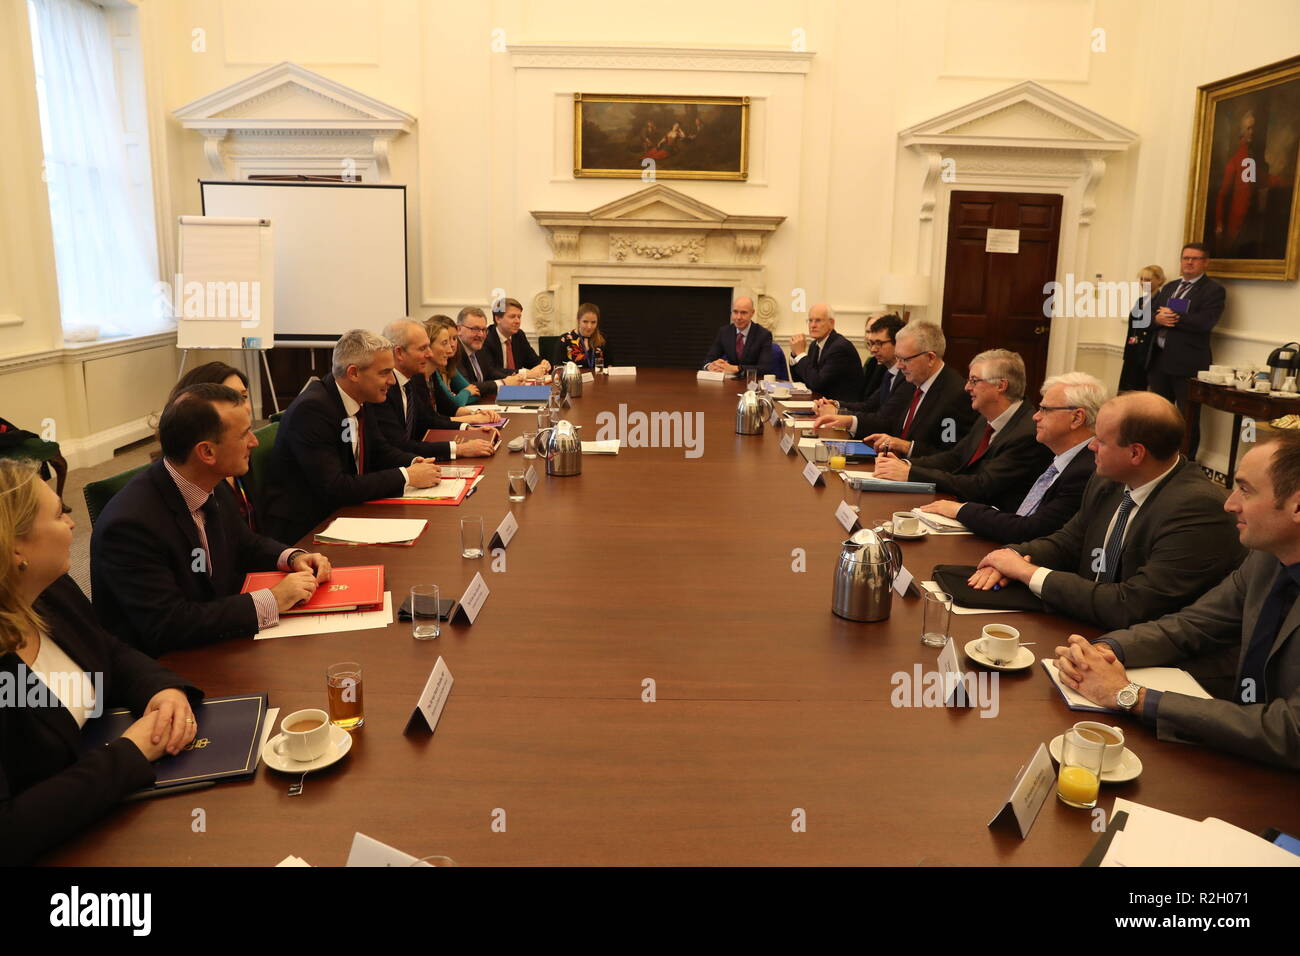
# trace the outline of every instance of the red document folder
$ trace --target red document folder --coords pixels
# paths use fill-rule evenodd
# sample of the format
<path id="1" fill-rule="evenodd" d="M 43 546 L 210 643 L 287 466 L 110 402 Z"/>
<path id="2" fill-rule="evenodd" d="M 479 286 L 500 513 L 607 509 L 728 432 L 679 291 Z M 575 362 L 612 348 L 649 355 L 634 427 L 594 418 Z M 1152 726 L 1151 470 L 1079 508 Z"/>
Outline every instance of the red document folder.
<path id="1" fill-rule="evenodd" d="M 323 613 L 373 609 L 382 606 L 384 591 L 384 567 L 380 565 L 367 566 L 333 567 L 330 580 L 321 585 L 307 602 L 299 604 L 280 614 Z M 248 573 L 240 593 L 247 593 L 276 585 L 287 575 L 284 571 Z"/>
<path id="2" fill-rule="evenodd" d="M 474 487 L 474 480 L 483 472 L 483 466 L 464 464 L 458 461 L 439 463 L 444 476 L 467 479 L 460 494 L 454 498 L 407 498 L 401 497 L 376 499 L 367 503 L 372 504 L 399 504 L 456 506 L 460 504 Z"/>
<path id="3" fill-rule="evenodd" d="M 424 442 L 447 442 L 454 443 L 459 439 L 467 438 L 466 432 L 461 430 L 439 429 L 428 429 L 423 438 Z M 506 420 L 502 419 L 495 423 L 490 423 L 473 427 L 479 428 L 484 427 L 495 427 L 499 429 L 506 424 Z M 494 450 L 500 443 L 499 430 L 494 440 Z"/>

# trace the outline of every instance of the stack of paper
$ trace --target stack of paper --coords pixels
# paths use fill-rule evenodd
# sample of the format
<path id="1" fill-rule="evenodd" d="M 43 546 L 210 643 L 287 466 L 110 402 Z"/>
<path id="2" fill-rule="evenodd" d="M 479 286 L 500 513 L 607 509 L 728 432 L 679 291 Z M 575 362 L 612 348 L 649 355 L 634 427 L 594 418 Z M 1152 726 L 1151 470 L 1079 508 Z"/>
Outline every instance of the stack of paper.
<path id="1" fill-rule="evenodd" d="M 608 440 L 590 441 L 585 441 L 581 442 L 582 450 L 583 454 L 617 455 L 619 453 L 620 443 L 620 439 L 606 439 Z"/>
<path id="2" fill-rule="evenodd" d="M 968 528 L 960 521 L 938 514 L 921 511 L 920 509 L 915 509 L 910 512 L 924 523 L 932 532 L 943 534 L 971 534 Z"/>
<path id="3" fill-rule="evenodd" d="M 801 430 L 810 430 L 814 428 L 814 421 L 803 419 L 796 419 L 788 417 L 784 419 L 784 426 Z"/>
<path id="4" fill-rule="evenodd" d="M 606 367 L 606 375 L 611 376 L 631 376 L 635 377 L 636 373 L 636 367 L 632 366 L 624 367 Z"/>
<path id="5" fill-rule="evenodd" d="M 1129 816 L 1123 827 L 1110 833 L 1110 844 L 1100 866 L 1247 866 L 1300 867 L 1300 857 L 1248 831 L 1212 817 L 1197 821 L 1117 797 L 1111 814 L 1112 822 L 1118 813 L 1125 812 Z"/>
<path id="6" fill-rule="evenodd" d="M 459 497 L 468 479 L 443 477 L 437 485 L 427 488 L 417 488 L 407 485 L 400 497 L 407 498 L 445 499 L 454 499 Z"/>
<path id="7" fill-rule="evenodd" d="M 697 373 L 697 380 L 712 381 L 724 381 L 727 377 L 726 373 L 702 370 Z"/>
<path id="8" fill-rule="evenodd" d="M 255 640 L 261 640 L 297 636 L 311 636 L 328 633 L 337 633 L 386 627 L 393 622 L 392 593 L 385 591 L 383 610 L 338 612 L 321 614 L 303 614 L 284 617 L 274 626 L 260 630 L 255 636 Z"/>
<path id="9" fill-rule="evenodd" d="M 341 544 L 410 544 L 421 535 L 427 523 L 424 519 L 387 519 L 339 517 L 313 538 L 318 543 Z"/>
<path id="10" fill-rule="evenodd" d="M 814 408 L 815 403 L 812 401 L 800 401 L 785 399 L 777 399 L 783 406 L 790 409 L 797 409 L 810 410 Z"/>
<path id="11" fill-rule="evenodd" d="M 1172 692 L 1207 700 L 1212 698 L 1190 673 L 1179 668 L 1169 667 L 1126 668 L 1127 675 L 1131 681 L 1145 687 L 1164 692 Z M 1085 697 L 1062 683 L 1054 658 L 1041 658 L 1040 661 L 1070 709 L 1103 713 L 1120 713 L 1118 708 L 1097 706 Z"/>

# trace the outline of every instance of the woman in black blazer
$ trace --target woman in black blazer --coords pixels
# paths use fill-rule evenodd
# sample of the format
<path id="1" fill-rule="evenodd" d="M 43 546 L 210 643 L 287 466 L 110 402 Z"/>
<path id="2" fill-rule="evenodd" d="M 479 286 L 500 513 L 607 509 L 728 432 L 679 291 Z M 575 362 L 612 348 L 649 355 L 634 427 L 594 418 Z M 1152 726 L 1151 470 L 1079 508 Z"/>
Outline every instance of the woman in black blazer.
<path id="1" fill-rule="evenodd" d="M 1143 312 L 1165 282 L 1165 273 L 1159 265 L 1150 265 L 1140 270 L 1138 277 L 1143 293 L 1130 313 L 1126 335 L 1122 369 L 1118 391 L 1145 391 L 1148 387 L 1148 371 L 1155 332 L 1153 318 L 1150 314 L 1144 316 Z"/>
<path id="2" fill-rule="evenodd" d="M 556 345 L 554 366 L 559 367 L 570 361 L 575 362 L 580 368 L 591 369 L 607 365 L 606 340 L 599 326 L 600 311 L 594 303 L 583 303 L 578 307 L 576 328 L 562 335 Z"/>
<path id="3" fill-rule="evenodd" d="M 153 760 L 180 751 L 194 739 L 197 729 L 191 703 L 201 699 L 201 691 L 101 629 L 80 587 L 67 575 L 73 524 L 56 494 L 38 478 L 34 464 L 0 459 L 0 680 L 21 695 L 21 702 L 8 698 L 0 708 L 0 865 L 22 864 L 55 846 L 106 813 L 129 794 L 154 783 Z M 81 728 L 90 716 L 123 705 L 142 715 L 114 742 L 90 751 L 81 751 Z"/>

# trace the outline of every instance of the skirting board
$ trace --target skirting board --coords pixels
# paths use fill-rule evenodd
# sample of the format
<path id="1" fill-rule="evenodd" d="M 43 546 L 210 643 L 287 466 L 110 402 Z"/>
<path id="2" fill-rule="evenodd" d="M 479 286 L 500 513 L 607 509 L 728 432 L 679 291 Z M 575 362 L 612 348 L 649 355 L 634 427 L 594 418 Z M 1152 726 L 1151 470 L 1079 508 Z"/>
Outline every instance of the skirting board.
<path id="1" fill-rule="evenodd" d="M 58 442 L 70 470 L 93 466 L 110 460 L 118 449 L 152 435 L 155 430 L 149 415 L 88 436 Z"/>

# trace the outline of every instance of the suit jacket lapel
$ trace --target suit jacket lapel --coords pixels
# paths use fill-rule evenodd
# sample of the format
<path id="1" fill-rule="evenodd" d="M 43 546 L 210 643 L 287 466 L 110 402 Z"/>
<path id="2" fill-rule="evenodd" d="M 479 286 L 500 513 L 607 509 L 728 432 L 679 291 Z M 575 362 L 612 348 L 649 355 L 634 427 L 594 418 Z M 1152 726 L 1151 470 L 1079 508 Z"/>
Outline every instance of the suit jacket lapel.
<path id="1" fill-rule="evenodd" d="M 153 480 L 161 496 L 171 512 L 174 524 L 189 546 L 190 554 L 189 570 L 193 568 L 193 559 L 203 547 L 195 522 L 178 488 L 163 464 L 159 461 L 153 474 Z M 206 573 L 193 572 L 199 581 L 200 587 L 206 589 L 209 596 L 214 596 L 215 592 L 210 574 Z M 213 556 L 214 566 L 220 556 Z"/>
<path id="2" fill-rule="evenodd" d="M 343 439 L 343 432 L 344 422 L 348 417 L 341 393 L 336 380 L 330 378 L 328 385 L 321 383 L 326 393 L 327 400 L 335 410 L 339 431 L 339 449 L 341 465 L 345 471 L 353 475 L 357 474 L 356 462 L 353 445 Z M 357 415 L 358 426 L 360 426 L 364 405 Z"/>

